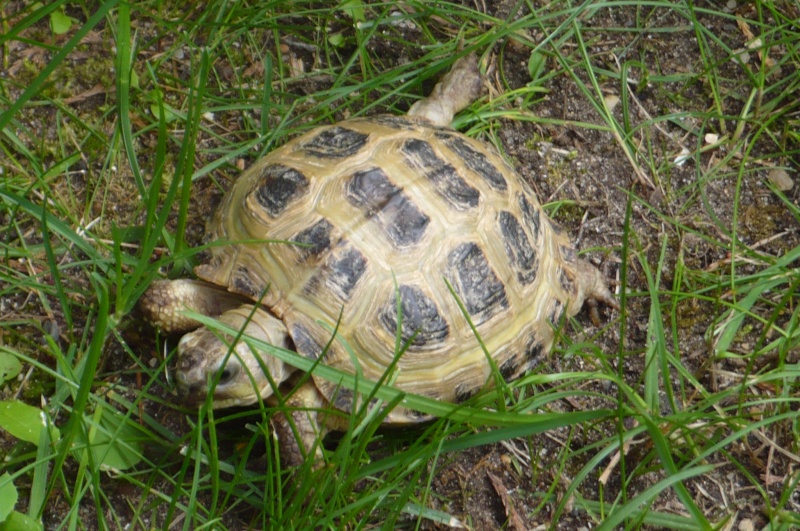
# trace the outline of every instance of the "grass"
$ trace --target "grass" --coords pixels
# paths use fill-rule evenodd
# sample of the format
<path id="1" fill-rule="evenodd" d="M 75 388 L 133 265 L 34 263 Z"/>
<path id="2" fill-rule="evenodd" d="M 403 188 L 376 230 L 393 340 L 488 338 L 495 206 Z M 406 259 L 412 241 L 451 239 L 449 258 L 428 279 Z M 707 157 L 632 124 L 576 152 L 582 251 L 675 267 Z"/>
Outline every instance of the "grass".
<path id="1" fill-rule="evenodd" d="M 565 1 L 489 15 L 454 3 L 339 3 L 336 8 L 308 2 L 208 2 L 202 8 L 159 2 L 74 4 L 13 2 L 0 7 L 0 222 L 0 349 L 2 452 L 0 519 L 9 528 L 219 528 L 407 528 L 460 524 L 479 528 L 497 516 L 481 479 L 487 470 L 502 478 L 510 493 L 504 508 L 527 525 L 694 529 L 725 528 L 745 520 L 786 530 L 800 522 L 798 408 L 799 347 L 797 192 L 763 184 L 772 169 L 796 178 L 798 138 L 797 8 L 790 1 L 756 1 L 729 10 L 714 3 Z M 596 331 L 581 317 L 564 324 L 553 358 L 522 379 L 458 407 L 363 382 L 320 365 L 313 370 L 382 399 L 441 417 L 412 431 L 382 431 L 380 411 L 355 410 L 346 432 L 326 445 L 325 466 L 283 470 L 277 461 L 268 422 L 275 408 L 247 411 L 192 410 L 173 403 L 170 350 L 135 318 L 134 305 L 152 278 L 186 276 L 198 259 L 199 213 L 248 164 L 307 129 L 348 116 L 378 112 L 401 113 L 447 69 L 460 48 L 502 60 L 490 74 L 491 93 L 457 118 L 456 128 L 498 146 L 546 196 L 549 212 L 566 223 L 584 250 L 618 264 L 621 311 Z M 503 134 L 519 130 L 531 137 L 541 171 L 523 167 L 530 157 Z M 610 220 L 607 240 L 592 234 L 604 215 Z M 280 350 L 274 354 L 301 367 L 309 362 Z M 573 193 L 599 179 L 601 193 Z M 578 208 L 590 217 L 585 225 L 573 215 Z"/>

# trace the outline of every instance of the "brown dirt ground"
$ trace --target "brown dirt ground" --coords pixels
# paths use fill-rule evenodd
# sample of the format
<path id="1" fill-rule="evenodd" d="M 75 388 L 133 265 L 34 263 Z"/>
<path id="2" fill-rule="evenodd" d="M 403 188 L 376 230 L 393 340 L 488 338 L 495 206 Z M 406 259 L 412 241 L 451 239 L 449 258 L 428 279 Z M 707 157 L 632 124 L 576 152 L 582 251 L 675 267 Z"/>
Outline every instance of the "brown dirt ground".
<path id="1" fill-rule="evenodd" d="M 667 262 L 662 270 L 664 286 L 669 286 L 678 256 L 691 268 L 700 270 L 716 266 L 726 259 L 726 250 L 662 222 L 650 206 L 715 239 L 720 237 L 711 213 L 726 227 L 733 225 L 732 177 L 708 181 L 702 201 L 691 196 L 698 173 L 692 162 L 658 175 L 655 188 L 641 182 L 613 135 L 579 126 L 551 126 L 504 120 L 498 134 L 505 152 L 524 178 L 532 183 L 542 201 L 572 200 L 578 207 L 561 210 L 555 217 L 577 240 L 579 248 L 620 249 L 629 192 L 638 198 L 628 222 L 637 245 L 652 268 L 657 265 L 662 241 L 667 240 Z M 568 484 L 571 471 L 552 468 L 565 443 L 577 448 L 592 441 L 555 431 L 537 440 L 538 448 L 522 449 L 522 454 L 539 456 L 535 477 L 512 466 L 525 441 L 479 448 L 460 453 L 441 469 L 432 486 L 439 496 L 432 503 L 477 529 L 533 529 L 551 522 L 529 520 L 526 509 L 539 503 L 532 493 L 550 488 L 556 476 Z M 698 46 L 691 27 L 680 33 L 603 33 L 605 27 L 635 27 L 640 11 L 622 8 L 600 10 L 586 24 L 599 30 L 585 33 L 595 61 L 609 67 L 633 58 L 645 62 L 649 71 L 667 75 L 701 70 Z M 785 236 L 761 244 L 761 250 L 777 255 L 800 244 L 797 222 L 763 184 L 764 174 L 756 168 L 742 181 L 738 234 L 748 245 L 761 242 L 779 231 L 790 230 Z M 733 506 L 757 527 L 764 526 L 763 501 L 744 478 L 735 469 L 720 467 L 717 472 L 688 482 L 705 514 L 716 515 Z M 671 111 L 705 110 L 710 101 L 707 85 L 676 82 L 634 87 L 632 118 L 639 123 Z M 712 303 L 691 299 L 677 313 L 686 318 L 678 338 L 685 366 L 706 381 L 716 378 L 705 364 L 710 347 L 704 335 L 718 309 Z M 559 76 L 547 82 L 548 97 L 528 110 L 539 116 L 584 123 L 603 124 L 599 116 L 569 76 Z M 99 72 L 97 79 L 74 79 L 63 96 L 76 98 L 71 108 L 109 134 L 114 121 L 100 114 L 114 104 L 114 90 Z M 135 223 L 135 190 L 125 182 L 129 175 L 122 171 L 104 178 L 117 181 L 104 187 L 109 195 L 96 200 L 88 219 L 100 216 L 121 225 Z M 235 175 L 217 174 L 196 181 L 187 236 L 190 242 L 200 242 L 206 220 Z M 507 44 L 498 46 L 490 56 L 490 83 L 499 91 L 497 80 L 501 70 L 511 89 L 527 84 L 528 48 Z M 639 354 L 645 349 L 650 300 L 634 296 L 628 302 L 625 350 Z M 661 148 L 652 159 L 670 161 L 679 154 L 683 132 L 671 123 L 661 122 L 661 132 L 650 126 L 638 132 L 660 138 L 651 144 Z M 100 170 L 100 162 L 87 159 L 77 164 L 89 177 L 76 173 L 53 189 L 79 191 L 79 202 L 95 193 L 90 178 Z M 0 304 L 7 318 L 49 315 L 22 293 L 3 294 Z M 369 44 L 369 53 L 399 63 L 420 53 L 377 35 Z M 20 118 L 40 138 L 53 138 L 52 113 L 42 107 L 24 110 Z M 735 117 L 741 109 L 743 94 L 736 94 L 740 72 L 730 62 L 720 65 L 720 75 L 730 86 L 727 114 Z M 82 49 L 85 55 L 69 59 L 77 63 L 89 61 L 93 54 L 108 53 L 110 37 L 101 26 Z M 7 60 L 12 67 L 24 56 L 26 64 L 45 65 L 50 55 L 15 43 Z M 743 48 L 746 38 L 732 25 L 714 17 L 706 21 L 733 48 Z M 551 359 L 552 371 L 591 370 L 594 360 L 583 356 Z M 619 259 L 614 253 L 592 252 L 587 255 L 612 278 L 619 272 Z M 156 354 L 148 330 L 132 326 L 126 333 L 126 340 Z M 655 28 L 686 25 L 673 11 L 648 12 Z M 584 512 L 568 512 L 557 525 L 558 529 L 590 528 Z M 653 509 L 681 513 L 681 503 L 669 490 L 654 502 Z M 609 353 L 619 349 L 618 327 L 612 327 L 594 341 Z M 641 355 L 631 355 L 625 360 L 624 375 L 635 383 L 643 372 Z M 629 263 L 629 289 L 646 291 L 644 274 L 638 263 Z M 139 494 L 109 480 L 105 484 L 114 504 Z M 513 2 L 487 2 L 476 7 L 498 16 L 509 16 Z M 104 372 L 118 370 L 114 360 L 125 360 L 118 346 L 110 345 Z M 640 492 L 661 478 L 657 474 L 639 476 L 629 493 Z M 291 89 L 311 93 L 327 83 L 324 75 Z M 62 500 L 54 499 L 48 525 L 55 525 L 64 509 Z M 619 96 L 619 83 L 601 79 L 604 94 Z M 608 403 L 565 404 L 565 409 L 607 407 Z M 722 154 L 709 150 L 702 162 L 710 168 Z M 230 130 L 236 130 L 238 117 L 218 116 Z M 88 505 L 84 525 L 91 530 L 97 521 Z M 52 315 L 41 320 L 63 328 L 62 316 Z M 301 57 L 309 51 L 288 45 L 287 54 Z M 173 413 L 163 421 L 177 427 L 184 421 Z M 765 456 L 754 454 L 742 460 L 760 464 Z M 735 371 L 737 367 L 728 360 L 715 368 Z M 796 205 L 800 192 L 798 186 L 788 193 Z M 155 55 L 163 41 L 142 52 Z M 139 39 L 147 40 L 147 25 L 141 25 Z M 586 316 L 579 318 L 590 333 L 593 329 Z M 203 148 L 213 147 L 213 138 L 203 138 Z M 2 213 L 1 225 L 9 225 L 8 213 Z M 609 391 L 598 383 L 595 390 L 606 395 Z M 96 95 L 90 92 L 98 86 L 107 88 Z M 163 418 L 164 412 L 154 408 L 152 414 Z M 22 75 L 22 71 L 8 71 L 5 75 Z M 747 6 L 736 7 L 746 17 Z M 145 136 L 138 153 L 145 153 Z M 174 75 L 187 75 L 176 66 Z M 619 489 L 611 480 L 608 491 Z M 637 449 L 628 458 L 635 462 Z M 413 41 L 413 28 L 406 37 Z"/>

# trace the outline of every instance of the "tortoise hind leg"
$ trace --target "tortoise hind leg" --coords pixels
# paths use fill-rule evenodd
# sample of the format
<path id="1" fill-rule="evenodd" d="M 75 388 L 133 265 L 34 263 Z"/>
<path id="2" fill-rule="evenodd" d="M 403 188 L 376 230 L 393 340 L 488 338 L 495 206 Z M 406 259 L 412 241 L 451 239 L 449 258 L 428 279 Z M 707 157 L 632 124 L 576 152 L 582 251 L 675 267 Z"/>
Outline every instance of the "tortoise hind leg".
<path id="1" fill-rule="evenodd" d="M 469 105 L 480 96 L 482 87 L 482 79 L 478 66 L 477 57 L 473 52 L 456 61 L 452 68 L 436 86 L 428 97 L 415 103 L 407 113 L 412 116 L 419 116 L 427 119 L 436 125 L 449 126 L 455 114 Z"/>
<path id="2" fill-rule="evenodd" d="M 591 320 L 595 326 L 599 326 L 601 322 L 597 308 L 598 303 L 602 303 L 614 309 L 619 310 L 620 308 L 619 304 L 606 285 L 606 281 L 601 272 L 591 264 L 583 260 L 578 260 L 578 276 L 580 295 L 578 299 L 589 306 Z"/>

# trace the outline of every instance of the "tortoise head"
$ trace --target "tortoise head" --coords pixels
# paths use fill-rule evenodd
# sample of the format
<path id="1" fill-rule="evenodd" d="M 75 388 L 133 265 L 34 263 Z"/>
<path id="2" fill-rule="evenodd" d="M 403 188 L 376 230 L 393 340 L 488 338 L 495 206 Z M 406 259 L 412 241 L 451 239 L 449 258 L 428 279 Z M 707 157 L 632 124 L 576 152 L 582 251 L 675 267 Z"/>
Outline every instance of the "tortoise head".
<path id="1" fill-rule="evenodd" d="M 176 379 L 179 394 L 184 402 L 191 405 L 201 405 L 212 392 L 212 404 L 215 409 L 253 404 L 261 397 L 266 398 L 274 394 L 270 380 L 277 385 L 285 381 L 294 369 L 268 353 L 252 349 L 243 338 L 248 337 L 263 341 L 280 348 L 288 348 L 289 336 L 283 323 L 263 309 L 244 305 L 224 313 L 217 320 L 235 329 L 243 330 L 241 337 L 234 344 L 234 337 L 203 327 L 183 336 L 178 346 L 178 360 L 176 370 Z"/>

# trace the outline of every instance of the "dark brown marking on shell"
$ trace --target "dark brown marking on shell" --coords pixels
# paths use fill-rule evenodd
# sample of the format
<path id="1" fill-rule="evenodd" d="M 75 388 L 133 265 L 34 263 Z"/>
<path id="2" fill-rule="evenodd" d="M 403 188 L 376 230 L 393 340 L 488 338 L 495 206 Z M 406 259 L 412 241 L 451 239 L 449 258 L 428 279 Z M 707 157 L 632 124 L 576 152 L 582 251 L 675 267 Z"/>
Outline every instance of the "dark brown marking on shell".
<path id="1" fill-rule="evenodd" d="M 307 178 L 297 170 L 278 164 L 273 164 L 264 168 L 255 190 L 251 192 L 258 204 L 262 206 L 272 218 L 282 213 L 293 200 L 305 194 L 309 183 Z"/>
<path id="2" fill-rule="evenodd" d="M 305 357 L 314 360 L 318 358 L 324 349 L 324 346 L 319 344 L 309 330 L 299 323 L 296 323 L 291 326 L 289 331 L 295 347 L 296 351 Z"/>
<path id="3" fill-rule="evenodd" d="M 475 325 L 481 324 L 509 306 L 504 286 L 492 268 L 478 245 L 471 242 L 461 244 L 448 255 L 448 267 L 447 276 L 470 315 Z"/>
<path id="4" fill-rule="evenodd" d="M 498 367 L 498 371 L 505 381 L 510 381 L 517 373 L 519 368 L 520 362 L 517 356 L 513 356 L 506 360 Z"/>
<path id="5" fill-rule="evenodd" d="M 530 231 L 534 241 L 534 246 L 539 239 L 540 229 L 540 214 L 539 209 L 535 208 L 525 197 L 521 192 L 517 196 L 518 203 L 523 215 L 523 220 Z"/>
<path id="6" fill-rule="evenodd" d="M 355 122 L 360 122 L 375 123 L 399 130 L 425 129 L 445 133 L 453 133 L 452 129 L 448 127 L 435 125 L 423 119 L 413 118 L 406 115 L 394 115 L 382 114 L 368 117 L 352 119 Z"/>
<path id="7" fill-rule="evenodd" d="M 564 307 L 560 300 L 553 300 L 553 307 L 549 316 L 549 319 L 552 324 L 559 327 L 564 311 Z"/>
<path id="8" fill-rule="evenodd" d="M 406 164 L 420 173 L 433 183 L 438 193 L 455 208 L 463 211 L 477 206 L 480 198 L 480 191 L 468 185 L 453 166 L 437 156 L 430 143 L 420 139 L 412 138 L 404 141 L 400 150 L 404 153 Z"/>
<path id="9" fill-rule="evenodd" d="M 333 250 L 318 273 L 309 281 L 309 285 L 317 286 L 322 285 L 328 290 L 334 293 L 342 303 L 348 302 L 358 282 L 367 270 L 368 260 L 359 250 L 353 247 L 345 240 Z"/>
<path id="10" fill-rule="evenodd" d="M 364 210 L 366 218 L 374 218 L 391 240 L 395 246 L 400 248 L 410 246 L 420 241 L 423 237 L 430 220 L 428 216 L 419 210 L 403 191 L 392 183 L 384 171 L 379 168 L 374 168 L 355 173 L 346 184 L 346 194 L 350 202 Z"/>
<path id="11" fill-rule="evenodd" d="M 331 247 L 331 234 L 334 226 L 327 220 L 322 218 L 309 227 L 301 231 L 289 240 L 304 245 L 297 245 L 294 247 L 298 250 L 301 260 L 305 260 L 312 256 L 317 256 Z"/>
<path id="12" fill-rule="evenodd" d="M 517 274 L 519 281 L 524 284 L 530 284 L 536 279 L 538 264 L 538 257 L 518 219 L 508 211 L 501 211 L 498 215 L 498 223 L 508 257 Z"/>
<path id="13" fill-rule="evenodd" d="M 253 300 L 257 300 L 262 297 L 266 286 L 258 277 L 254 275 L 246 268 L 240 266 L 234 271 L 233 271 L 229 280 L 229 287 L 230 291 L 243 295 Z"/>
<path id="14" fill-rule="evenodd" d="M 483 178 L 490 186 L 496 190 L 503 191 L 507 190 L 507 183 L 501 171 L 493 164 L 489 160 L 483 152 L 477 150 L 465 140 L 463 136 L 458 133 L 453 132 L 451 133 L 437 133 L 436 136 L 442 140 L 455 153 L 460 157 L 469 168 Z"/>
<path id="15" fill-rule="evenodd" d="M 411 417 L 416 421 L 423 421 L 431 418 L 431 416 L 425 413 L 416 410 L 410 409 L 408 410 L 407 410 L 410 417 Z"/>
<path id="16" fill-rule="evenodd" d="M 456 403 L 462 403 L 466 401 L 475 396 L 478 392 L 479 388 L 469 384 L 463 382 L 455 385 L 455 399 Z"/>
<path id="17" fill-rule="evenodd" d="M 351 389 L 340 387 L 335 392 L 332 402 L 333 406 L 341 411 L 349 413 L 353 411 L 354 397 L 354 393 Z"/>
<path id="18" fill-rule="evenodd" d="M 415 286 L 407 285 L 402 285 L 398 288 L 400 299 L 402 316 L 401 333 L 401 341 L 406 342 L 411 341 L 411 345 L 417 350 L 421 350 L 438 347 L 449 334 L 449 326 L 447 322 L 442 316 L 435 302 L 426 296 L 422 290 Z M 398 321 L 397 303 L 396 296 L 391 296 L 380 316 L 380 321 L 383 327 L 391 334 L 396 334 Z"/>
<path id="19" fill-rule="evenodd" d="M 299 149 L 303 150 L 306 154 L 320 158 L 344 158 L 352 156 L 359 152 L 367 143 L 369 136 L 370 135 L 340 126 L 333 126 L 322 131 L 317 135 L 311 139 L 299 145 Z"/>
<path id="20" fill-rule="evenodd" d="M 342 240 L 339 245 L 335 246 L 325 260 L 323 264 L 319 266 L 317 271 L 306 284 L 302 290 L 307 294 L 313 295 L 323 290 L 328 293 L 332 293 L 343 304 L 349 302 L 358 282 L 362 278 L 368 267 L 368 260 L 360 251 L 351 246 L 347 240 Z"/>
<path id="21" fill-rule="evenodd" d="M 528 365 L 530 368 L 533 364 L 537 363 L 544 349 L 543 344 L 537 339 L 535 335 L 531 334 L 525 346 L 524 353 L 524 357 L 528 361 Z"/>
<path id="22" fill-rule="evenodd" d="M 410 120 L 404 116 L 389 115 L 383 114 L 356 120 L 362 122 L 376 123 L 382 125 L 399 130 L 410 130 L 417 126 L 417 123 Z"/>
<path id="23" fill-rule="evenodd" d="M 377 398 L 378 397 L 373 397 L 373 398 L 369 400 L 368 406 L 368 410 L 373 411 L 380 407 L 382 405 L 382 401 Z M 363 399 L 363 394 L 359 397 Z M 362 403 L 363 400 L 358 401 Z"/>

